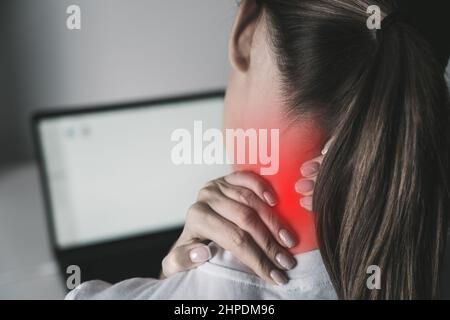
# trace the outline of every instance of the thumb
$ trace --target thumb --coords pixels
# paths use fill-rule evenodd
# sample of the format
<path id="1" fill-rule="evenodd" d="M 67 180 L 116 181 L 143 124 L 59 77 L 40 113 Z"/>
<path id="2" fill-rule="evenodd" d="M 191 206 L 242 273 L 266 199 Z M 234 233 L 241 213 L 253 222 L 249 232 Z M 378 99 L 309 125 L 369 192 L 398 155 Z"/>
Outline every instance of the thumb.
<path id="1" fill-rule="evenodd" d="M 212 258 L 210 247 L 202 243 L 190 243 L 190 244 L 177 247 L 171 250 L 167 256 L 163 259 L 162 264 L 162 274 L 164 277 L 168 277 L 176 273 L 189 270 L 203 264 Z"/>

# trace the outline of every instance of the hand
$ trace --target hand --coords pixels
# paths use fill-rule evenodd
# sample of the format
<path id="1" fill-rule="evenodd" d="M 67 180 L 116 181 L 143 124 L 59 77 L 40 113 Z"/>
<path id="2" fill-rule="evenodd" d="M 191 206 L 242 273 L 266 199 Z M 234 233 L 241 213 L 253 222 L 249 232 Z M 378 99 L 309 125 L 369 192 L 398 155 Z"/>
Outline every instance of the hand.
<path id="1" fill-rule="evenodd" d="M 262 177 L 250 172 L 236 172 L 224 177 L 210 182 L 199 192 L 197 201 L 188 211 L 185 225 L 182 234 L 162 263 L 162 276 L 167 276 L 199 266 L 211 258 L 210 248 L 201 242 L 206 240 L 215 242 L 221 247 L 229 251 L 243 263 L 252 269 L 257 275 L 271 283 L 282 284 L 287 283 L 287 278 L 283 271 L 295 267 L 295 261 L 287 249 L 296 246 L 296 240 L 287 227 L 283 225 L 271 208 L 277 203 L 274 190 Z"/>
<path id="2" fill-rule="evenodd" d="M 320 156 L 307 162 L 303 164 L 300 170 L 303 177 L 296 183 L 295 188 L 298 193 L 302 195 L 300 199 L 300 205 L 304 208 L 310 211 L 313 211 L 313 195 L 316 182 L 320 167 L 326 154 L 332 143 L 332 140 L 329 140 L 322 151 Z"/>

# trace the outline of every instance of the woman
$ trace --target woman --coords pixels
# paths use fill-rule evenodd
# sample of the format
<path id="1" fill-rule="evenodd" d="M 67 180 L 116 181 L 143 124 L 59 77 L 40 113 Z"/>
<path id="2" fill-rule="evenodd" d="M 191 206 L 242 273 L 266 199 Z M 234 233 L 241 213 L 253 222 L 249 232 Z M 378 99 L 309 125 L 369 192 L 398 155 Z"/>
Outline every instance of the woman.
<path id="1" fill-rule="evenodd" d="M 416 1 L 314 0 L 247 0 L 242 3 L 233 28 L 229 49 L 232 68 L 226 99 L 225 127 L 230 128 L 280 128 L 280 173 L 265 180 L 253 173 L 259 166 L 237 166 L 234 174 L 211 182 L 200 191 L 198 201 L 190 208 L 185 229 L 178 242 L 163 263 L 164 280 L 132 279 L 112 286 L 102 282 L 86 283 L 69 294 L 68 298 L 89 298 L 280 299 L 412 299 L 437 297 L 440 270 L 447 231 L 447 210 L 449 206 L 449 138 L 449 98 L 444 73 L 450 50 L 445 35 L 435 36 L 440 30 L 438 14 L 446 12 L 442 7 L 431 13 L 433 25 L 425 25 L 428 7 L 417 7 Z M 324 158 L 318 158 L 302 167 L 303 179 L 295 186 L 303 196 L 300 210 L 294 188 L 298 169 L 304 161 L 318 155 L 328 138 L 333 138 Z M 368 29 L 368 7 L 377 4 L 384 19 L 379 30 Z M 381 273 L 379 290 L 367 286 L 367 269 L 375 265 Z M 207 247 L 197 241 L 206 239 L 215 241 Z M 177 272 L 192 266 L 197 267 L 189 271 Z M 314 183 L 322 159 L 320 174 Z M 316 215 L 309 212 L 313 207 Z"/>

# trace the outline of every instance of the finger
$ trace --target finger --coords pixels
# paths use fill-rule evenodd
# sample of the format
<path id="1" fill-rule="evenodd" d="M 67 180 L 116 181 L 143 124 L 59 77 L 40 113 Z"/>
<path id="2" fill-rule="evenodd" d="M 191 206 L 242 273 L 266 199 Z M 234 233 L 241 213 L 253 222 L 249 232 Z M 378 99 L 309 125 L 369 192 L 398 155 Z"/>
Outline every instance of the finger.
<path id="1" fill-rule="evenodd" d="M 218 214 L 224 218 L 232 222 L 243 230 L 249 233 L 264 253 L 273 263 L 286 270 L 292 269 L 295 265 L 295 261 L 290 253 L 280 245 L 260 218 L 260 215 L 256 213 L 254 209 L 239 202 L 229 198 L 222 193 L 219 189 L 212 189 L 206 197 L 204 201 Z M 248 192 L 247 198 L 253 197 L 254 201 L 262 201 L 249 190 L 245 188 Z M 232 190 L 229 189 L 226 191 L 230 192 Z M 266 206 L 264 202 L 262 206 Z"/>
<path id="2" fill-rule="evenodd" d="M 300 203 L 301 207 L 302 207 L 309 211 L 313 211 L 313 196 L 305 196 L 300 199 Z"/>
<path id="3" fill-rule="evenodd" d="M 249 189 L 229 184 L 225 181 L 218 181 L 217 184 L 221 192 L 227 197 L 244 204 L 256 211 L 256 216 L 251 218 L 250 221 L 242 221 L 242 223 L 247 223 L 251 226 L 243 226 L 236 222 L 235 223 L 242 227 L 251 228 L 252 223 L 251 219 L 259 218 L 265 226 L 265 230 L 268 230 L 274 239 L 281 245 L 287 248 L 292 248 L 297 244 L 297 240 L 293 232 L 283 224 L 277 214 L 273 210 L 273 209 L 260 199 L 254 192 Z M 263 235 L 267 238 L 269 235 Z M 247 230 L 252 234 L 254 234 L 251 231 Z"/>
<path id="4" fill-rule="evenodd" d="M 296 182 L 295 187 L 296 192 L 304 196 L 300 198 L 300 205 L 308 211 L 312 211 L 313 196 L 317 178 L 320 170 L 320 167 L 324 159 L 324 155 L 322 155 L 303 164 L 300 170 L 303 178 Z M 324 150 L 327 150 L 323 154 L 327 152 L 329 147 L 325 146 Z"/>
<path id="5" fill-rule="evenodd" d="M 285 284 L 288 280 L 284 273 L 276 267 L 272 261 L 266 256 L 262 250 L 248 233 L 240 228 L 236 225 L 217 214 L 207 205 L 203 203 L 196 203 L 195 210 L 191 210 L 188 214 L 189 223 L 192 227 L 191 231 L 192 235 L 200 239 L 208 239 L 214 242 L 224 249 L 229 251 L 239 260 L 245 265 L 255 272 L 258 276 L 267 281 L 274 284 Z"/>
<path id="6" fill-rule="evenodd" d="M 328 152 L 334 142 L 334 137 L 333 137 L 329 139 L 325 145 L 321 152 L 321 153 L 324 157 Z"/>
<path id="7" fill-rule="evenodd" d="M 301 195 L 300 201 L 299 202 L 301 206 L 309 211 L 312 211 L 313 196 L 316 183 L 317 176 L 307 179 L 300 179 L 295 185 L 295 191 Z"/>
<path id="8" fill-rule="evenodd" d="M 300 171 L 303 177 L 308 178 L 317 177 L 318 174 L 322 163 L 324 158 L 322 155 L 306 162 L 301 166 Z"/>
<path id="9" fill-rule="evenodd" d="M 311 160 L 306 162 L 301 166 L 301 170 L 302 176 L 308 178 L 312 177 L 316 177 L 318 175 L 320 168 L 321 165 L 325 156 L 328 152 L 332 145 L 334 141 L 334 138 L 330 138 L 327 142 L 321 152 L 321 155 Z"/>
<path id="10" fill-rule="evenodd" d="M 304 196 L 309 196 L 313 195 L 315 185 L 320 168 L 321 164 L 323 160 L 323 156 L 320 156 L 303 164 L 300 170 L 303 177 L 305 177 L 296 182 L 295 187 L 296 192 Z"/>
<path id="11" fill-rule="evenodd" d="M 162 264 L 162 272 L 165 277 L 168 277 L 176 273 L 188 270 L 199 266 L 207 261 L 211 259 L 211 252 L 209 246 L 205 245 L 201 243 L 194 242 L 189 244 L 180 246 L 175 248 L 171 250 L 167 256 L 163 259 Z"/>
<path id="12" fill-rule="evenodd" d="M 300 180 L 296 182 L 295 187 L 296 192 L 302 195 L 303 196 L 309 196 L 313 195 L 314 189 L 315 187 L 316 177 L 308 179 L 300 179 Z"/>
<path id="13" fill-rule="evenodd" d="M 251 190 L 262 200 L 271 206 L 275 206 L 277 203 L 277 199 L 276 194 L 274 190 L 270 184 L 264 179 L 260 176 L 252 172 L 237 171 L 223 178 L 225 181 L 233 185 L 244 187 Z"/>

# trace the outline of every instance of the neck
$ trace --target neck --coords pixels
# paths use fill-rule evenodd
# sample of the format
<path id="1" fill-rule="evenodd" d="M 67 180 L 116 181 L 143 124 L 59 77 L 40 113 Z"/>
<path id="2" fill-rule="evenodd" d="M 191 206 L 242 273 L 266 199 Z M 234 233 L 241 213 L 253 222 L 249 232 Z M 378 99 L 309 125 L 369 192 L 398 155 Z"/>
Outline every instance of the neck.
<path id="1" fill-rule="evenodd" d="M 318 249 L 316 233 L 314 213 L 308 211 L 299 205 L 300 196 L 295 190 L 295 183 L 301 178 L 300 169 L 303 163 L 312 159 L 319 155 L 324 143 L 324 136 L 315 123 L 310 122 L 300 123 L 296 122 L 294 126 L 280 128 L 279 155 L 279 171 L 275 175 L 263 176 L 267 181 L 271 183 L 277 194 L 278 202 L 274 209 L 285 224 L 287 224 L 296 235 L 298 240 L 298 245 L 290 250 L 294 255 Z M 260 174 L 260 165 L 240 165 L 235 167 L 236 170 L 250 170 Z"/>

